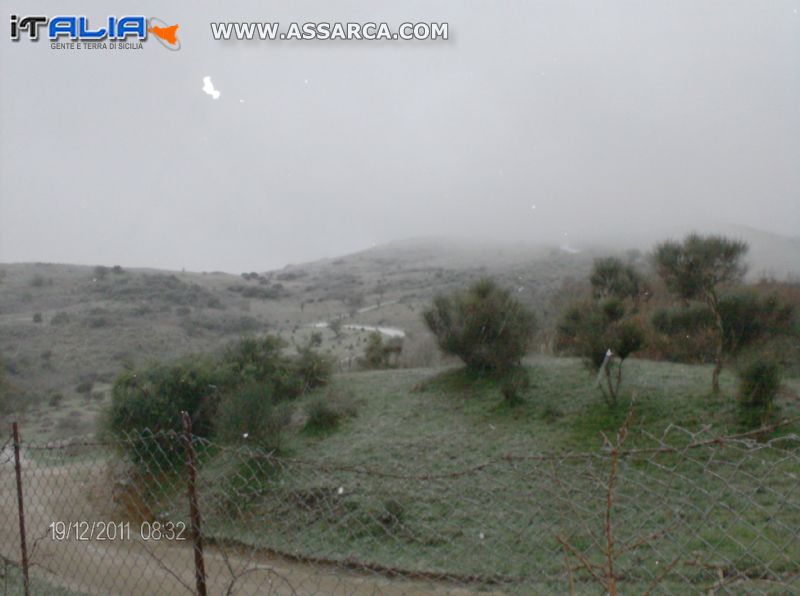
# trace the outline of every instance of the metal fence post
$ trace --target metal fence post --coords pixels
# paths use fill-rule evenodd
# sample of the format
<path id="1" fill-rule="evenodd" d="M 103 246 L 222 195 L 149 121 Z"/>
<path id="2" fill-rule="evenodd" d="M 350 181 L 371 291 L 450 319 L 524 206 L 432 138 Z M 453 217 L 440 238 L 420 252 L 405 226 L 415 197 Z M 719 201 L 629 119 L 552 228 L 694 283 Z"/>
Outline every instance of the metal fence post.
<path id="1" fill-rule="evenodd" d="M 196 591 L 199 596 L 207 596 L 206 580 L 201 529 L 201 519 L 196 492 L 196 462 L 192 439 L 191 420 L 187 411 L 182 411 L 182 417 L 185 445 L 188 487 L 187 491 L 189 499 L 191 532 L 193 541 L 195 569 Z"/>
<path id="2" fill-rule="evenodd" d="M 18 505 L 21 557 L 24 591 L 25 596 L 29 596 L 29 581 L 28 558 L 26 540 L 23 491 L 22 485 L 20 451 L 20 442 L 17 422 L 15 420 L 12 425 L 15 465 L 15 470 Z"/>

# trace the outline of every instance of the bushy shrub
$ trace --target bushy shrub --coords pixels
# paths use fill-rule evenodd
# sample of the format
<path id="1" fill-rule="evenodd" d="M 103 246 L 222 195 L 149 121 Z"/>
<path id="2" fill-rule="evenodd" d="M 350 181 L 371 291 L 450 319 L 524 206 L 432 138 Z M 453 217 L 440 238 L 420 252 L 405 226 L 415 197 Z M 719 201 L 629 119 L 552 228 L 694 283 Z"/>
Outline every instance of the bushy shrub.
<path id="1" fill-rule="evenodd" d="M 612 297 L 622 300 L 629 298 L 636 300 L 644 290 L 645 282 L 632 263 L 626 263 L 616 257 L 603 257 L 595 259 L 590 280 L 594 299 L 604 299 Z"/>
<path id="2" fill-rule="evenodd" d="M 740 358 L 747 353 L 771 351 L 786 366 L 796 360 L 797 348 L 792 349 L 800 335 L 800 324 L 795 306 L 774 293 L 763 293 L 751 287 L 727 292 L 719 297 L 718 304 L 723 331 L 722 336 L 723 355 L 727 358 Z M 654 333 L 651 339 L 652 355 L 674 361 L 692 363 L 714 363 L 718 336 L 717 322 L 711 309 L 703 303 L 694 303 L 687 306 L 659 310 L 654 313 L 651 320 Z"/>
<path id="3" fill-rule="evenodd" d="M 321 433 L 333 430 L 337 427 L 343 415 L 322 396 L 317 396 L 306 405 L 305 411 L 307 416 L 307 420 L 304 428 L 307 432 L 316 433 Z"/>
<path id="4" fill-rule="evenodd" d="M 302 394 L 306 387 L 306 379 L 302 377 L 294 370 L 292 359 L 285 355 L 283 351 L 286 346 L 286 342 L 277 336 L 267 335 L 259 338 L 245 338 L 229 346 L 223 358 L 222 363 L 224 369 L 236 379 L 243 381 L 251 380 L 263 383 L 269 382 L 277 399 L 293 399 Z"/>
<path id="5" fill-rule="evenodd" d="M 527 371 L 524 367 L 520 366 L 514 368 L 506 374 L 501 384 L 501 392 L 506 403 L 512 406 L 520 404 L 524 399 L 524 394 L 530 387 L 530 379 Z"/>
<path id="6" fill-rule="evenodd" d="M 304 427 L 304 431 L 314 434 L 329 432 L 335 429 L 344 418 L 356 416 L 356 406 L 352 397 L 329 390 L 323 395 L 317 395 L 306 404 L 305 411 L 307 419 Z"/>
<path id="7" fill-rule="evenodd" d="M 459 357 L 469 369 L 478 372 L 506 372 L 517 366 L 529 349 L 536 326 L 535 316 L 514 298 L 509 291 L 501 288 L 492 279 L 484 278 L 466 290 L 436 297 L 431 308 L 424 313 L 425 322 L 436 337 L 440 348 L 445 352 Z"/>
<path id="8" fill-rule="evenodd" d="M 327 383 L 332 373 L 332 365 L 328 359 L 308 348 L 293 358 L 282 353 L 285 343 L 278 337 L 269 335 L 259 338 L 247 338 L 230 345 L 226 351 L 216 357 L 189 357 L 172 364 L 155 364 L 143 369 L 121 373 L 114 382 L 106 426 L 112 434 L 124 437 L 147 428 L 154 433 L 162 431 L 180 431 L 182 427 L 181 412 L 186 411 L 191 417 L 193 434 L 207 438 L 217 431 L 223 433 L 223 440 L 233 440 L 250 415 L 263 417 L 251 423 L 260 428 L 261 422 L 274 415 L 277 419 L 285 413 L 277 404 L 297 397 L 310 389 Z M 267 446 L 274 434 L 270 427 L 265 430 L 255 430 L 251 433 Z M 262 411 L 257 409 L 258 396 L 268 400 L 271 405 Z M 241 405 L 242 420 L 237 419 L 236 404 Z M 216 421 L 221 415 L 225 421 Z"/>
<path id="9" fill-rule="evenodd" d="M 741 369 L 739 373 L 740 379 L 738 401 L 740 422 L 745 427 L 749 429 L 757 428 L 767 423 L 773 411 L 775 398 L 780 387 L 781 381 L 780 365 L 768 358 L 761 357 L 755 359 Z"/>
<path id="10" fill-rule="evenodd" d="M 188 357 L 173 364 L 156 364 L 140 370 L 124 372 L 118 376 L 112 387 L 110 405 L 105 414 L 104 430 L 120 440 L 120 444 L 132 462 L 138 466 L 161 471 L 172 469 L 183 456 L 183 442 L 175 440 L 174 433 L 182 432 L 182 411 L 186 411 L 190 417 L 193 434 L 202 437 L 210 437 L 217 410 L 219 394 L 217 383 L 220 377 L 219 369 L 211 359 L 196 357 Z"/>
<path id="11" fill-rule="evenodd" d="M 291 406 L 285 402 L 280 401 L 273 392 L 273 388 L 267 383 L 250 382 L 243 387 L 228 391 L 221 400 L 215 422 L 215 430 L 219 439 L 228 443 L 242 443 L 251 444 L 270 451 L 281 451 L 283 433 L 291 418 Z"/>
<path id="12" fill-rule="evenodd" d="M 591 302 L 575 302 L 563 314 L 557 328 L 556 346 L 559 351 L 583 358 L 585 362 L 593 371 L 597 371 L 603 362 L 608 348 L 605 336 L 606 330 L 610 323 L 603 311 Z"/>
<path id="13" fill-rule="evenodd" d="M 306 347 L 299 350 L 298 356 L 294 360 L 292 367 L 293 372 L 297 375 L 302 384 L 302 391 L 303 393 L 309 390 L 328 384 L 333 374 L 334 364 L 330 357 L 314 350 L 310 347 Z"/>
<path id="14" fill-rule="evenodd" d="M 240 294 L 242 297 L 266 300 L 281 299 L 286 293 L 282 284 L 277 284 L 273 286 L 257 286 L 233 285 L 228 287 L 229 291 Z"/>
<path id="15" fill-rule="evenodd" d="M 41 324 L 43 322 L 43 318 L 42 313 L 38 312 L 34 314 L 32 318 L 33 323 L 37 324 Z"/>
<path id="16" fill-rule="evenodd" d="M 125 372 L 118 376 L 113 385 L 108 423 L 109 429 L 116 434 L 122 435 L 147 429 L 155 433 L 162 431 L 182 431 L 181 411 L 187 411 L 191 417 L 193 433 L 207 438 L 211 434 L 220 386 L 225 374 L 212 359 L 199 357 L 188 357 L 180 361 L 170 364 L 157 364 L 141 370 Z"/>
<path id="17" fill-rule="evenodd" d="M 393 355 L 396 363 L 403 348 L 403 342 L 402 338 L 394 338 L 384 341 L 383 335 L 379 331 L 374 331 L 368 337 L 363 356 L 360 361 L 361 367 L 367 369 L 383 369 L 391 367 Z"/>

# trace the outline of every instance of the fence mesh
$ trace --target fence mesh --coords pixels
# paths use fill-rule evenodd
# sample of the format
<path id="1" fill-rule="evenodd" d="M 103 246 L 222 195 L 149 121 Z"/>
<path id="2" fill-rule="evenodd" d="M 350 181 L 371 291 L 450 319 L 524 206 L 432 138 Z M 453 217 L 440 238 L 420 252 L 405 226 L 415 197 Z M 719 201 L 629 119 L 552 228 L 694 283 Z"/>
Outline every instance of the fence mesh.
<path id="1" fill-rule="evenodd" d="M 183 593 L 236 594 L 617 593 L 800 593 L 800 437 L 790 434 L 768 440 L 750 435 L 713 439 L 672 428 L 668 434 L 627 449 L 621 434 L 596 453 L 499 455 L 483 462 L 441 461 L 436 468 L 420 469 L 411 460 L 378 469 L 350 463 L 318 462 L 278 456 L 245 444 L 233 448 L 181 433 L 142 433 L 106 442 L 75 440 L 49 444 L 21 441 L 18 449 L 31 594 L 176 594 Z M 24 593 L 14 441 L 9 438 L 0 452 L 0 594 Z M 198 518 L 192 523 L 193 494 Z"/>

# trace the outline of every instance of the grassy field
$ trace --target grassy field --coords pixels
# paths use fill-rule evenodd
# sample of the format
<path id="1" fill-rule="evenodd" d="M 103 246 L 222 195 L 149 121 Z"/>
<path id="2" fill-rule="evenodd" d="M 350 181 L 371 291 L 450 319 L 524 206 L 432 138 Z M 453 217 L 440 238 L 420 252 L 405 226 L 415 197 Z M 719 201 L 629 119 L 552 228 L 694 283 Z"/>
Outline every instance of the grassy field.
<path id="1" fill-rule="evenodd" d="M 211 454 L 200 475 L 206 530 L 213 537 L 326 561 L 363 560 L 387 570 L 400 569 L 449 577 L 452 582 L 488 587 L 499 581 L 510 592 L 565 590 L 564 553 L 555 536 L 560 533 L 588 557 L 601 561 L 602 550 L 591 535 L 602 535 L 609 458 L 602 456 L 603 434 L 612 437 L 626 415 L 626 403 L 611 411 L 603 404 L 582 364 L 572 359 L 537 358 L 528 364 L 533 384 L 522 407 L 506 408 L 493 381 L 469 378 L 459 369 L 411 370 L 341 375 L 332 390 L 349 396 L 358 413 L 336 431 L 322 436 L 295 431 L 287 442 L 287 457 L 278 467 L 240 451 Z M 695 554 L 709 564 L 781 574 L 796 571 L 800 553 L 796 532 L 800 519 L 797 470 L 800 444 L 788 443 L 790 458 L 781 448 L 752 454 L 735 448 L 697 449 L 688 456 L 667 455 L 626 458 L 619 465 L 616 532 L 619 544 L 632 543 L 644 535 L 665 531 L 665 535 L 618 558 L 628 589 L 641 592 L 667 562 L 679 555 L 688 560 Z M 654 445 L 647 432 L 660 437 L 673 424 L 697 434 L 696 439 L 736 432 L 732 376 L 723 376 L 723 398 L 709 396 L 710 368 L 633 361 L 627 371 L 628 395 L 637 395 L 628 448 Z M 666 579 L 663 587 L 707 586 L 716 581 L 716 571 L 686 566 L 682 565 Z M 592 457 L 529 460 L 531 455 L 593 451 Z M 780 405 L 785 416 L 800 414 L 797 398 L 787 391 Z M 689 436 L 673 428 L 664 437 L 669 444 L 687 444 Z M 589 590 L 587 573 L 575 573 L 580 585 Z M 800 430 L 797 424 L 782 433 Z"/>

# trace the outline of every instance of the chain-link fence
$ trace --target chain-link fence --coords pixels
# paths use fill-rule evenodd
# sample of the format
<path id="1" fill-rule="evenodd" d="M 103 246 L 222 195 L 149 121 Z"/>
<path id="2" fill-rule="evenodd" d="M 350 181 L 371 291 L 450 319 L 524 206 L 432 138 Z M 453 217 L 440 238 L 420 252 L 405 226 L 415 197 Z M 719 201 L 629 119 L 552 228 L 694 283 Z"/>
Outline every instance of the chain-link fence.
<path id="1" fill-rule="evenodd" d="M 626 447 L 624 430 L 597 453 L 527 454 L 502 455 L 466 466 L 458 460 L 441 461 L 436 469 L 417 470 L 414 460 L 376 469 L 351 463 L 316 462 L 277 456 L 246 444 L 233 447 L 207 441 L 186 433 L 143 433 L 108 442 L 76 441 L 45 445 L 9 437 L 0 454 L 0 594 L 168 594 L 193 593 L 224 594 L 629 593 L 800 593 L 800 436 L 775 431 L 716 438 L 672 428 L 663 437 L 637 437 L 635 449 Z"/>

